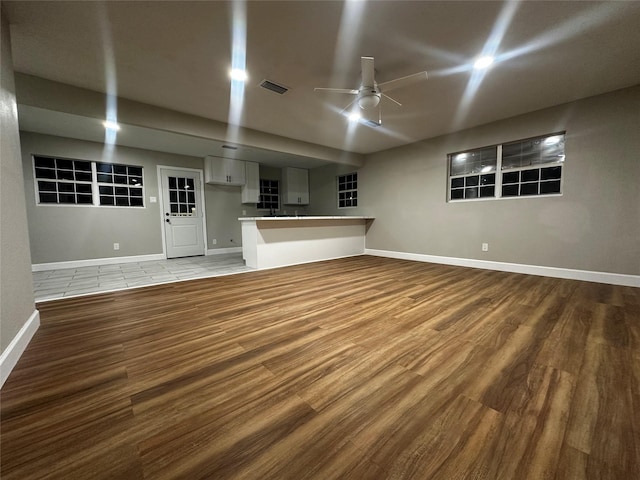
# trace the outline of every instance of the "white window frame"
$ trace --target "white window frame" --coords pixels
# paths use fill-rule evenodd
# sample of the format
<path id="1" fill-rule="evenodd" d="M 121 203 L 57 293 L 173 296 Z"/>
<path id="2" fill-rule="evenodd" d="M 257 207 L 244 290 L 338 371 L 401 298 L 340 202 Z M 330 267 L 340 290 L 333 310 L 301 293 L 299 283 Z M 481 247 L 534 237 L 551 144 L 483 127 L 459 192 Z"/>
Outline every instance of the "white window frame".
<path id="1" fill-rule="evenodd" d="M 91 169 L 91 163 L 88 161 L 38 155 L 32 155 L 32 161 L 33 173 L 36 204 L 40 205 L 73 206 L 91 206 L 93 203 L 93 196 L 95 193 L 95 188 L 92 182 L 92 170 L 77 170 L 74 162 L 88 163 Z M 36 165 L 36 158 L 41 158 L 53 161 L 54 167 Z M 75 199 L 74 203 L 62 202 L 59 201 L 61 195 L 73 195 Z M 54 195 L 58 201 L 54 202 L 42 202 L 40 197 L 42 195 Z M 68 162 L 72 162 L 72 169 L 61 168 L 57 165 L 57 160 Z M 88 185 L 91 189 L 91 194 L 88 192 L 77 192 L 77 185 Z M 54 189 L 40 190 L 40 182 L 54 184 Z M 53 172 L 53 178 L 48 178 L 45 176 L 38 176 L 38 170 Z M 73 185 L 73 192 L 68 192 L 60 191 L 60 185 Z M 83 203 L 78 202 L 78 194 L 91 199 L 91 202 Z M 69 172 L 73 178 L 70 179 L 59 177 L 59 172 Z M 77 174 L 89 175 L 87 180 L 77 180 Z"/>
<path id="2" fill-rule="evenodd" d="M 97 205 L 101 207 L 116 207 L 120 208 L 124 207 L 139 208 L 144 207 L 144 171 L 143 167 L 116 163 L 102 162 L 92 162 L 92 168 L 96 170 L 96 180 L 98 187 L 97 195 L 98 199 Z M 99 179 L 101 175 L 106 173 L 97 171 L 99 165 L 110 165 L 112 168 L 112 172 L 105 175 L 111 175 L 114 180 L 116 176 L 126 178 L 127 183 L 106 182 Z M 117 205 L 117 199 L 126 197 L 130 204 L 132 198 L 141 198 L 143 205 Z M 103 196 L 114 198 L 114 204 L 101 204 Z M 111 188 L 114 194 L 104 194 L 99 191 L 101 187 Z M 131 194 L 132 189 L 141 189 L 142 193 L 141 197 Z M 124 167 L 126 171 L 124 174 L 115 172 L 115 167 Z M 133 168 L 140 169 L 140 175 L 132 174 L 129 170 Z M 126 193 L 117 193 L 117 188 L 126 189 Z M 140 178 L 141 183 L 137 183 L 137 178 Z"/>
<path id="3" fill-rule="evenodd" d="M 336 187 L 337 193 L 336 197 L 338 209 L 343 209 L 358 208 L 358 172 L 356 171 L 336 176 Z M 340 199 L 340 193 L 351 194 L 350 199 Z M 350 183 L 352 184 L 352 188 L 347 188 L 340 190 L 341 184 L 347 185 Z M 341 206 L 341 201 L 345 202 L 349 201 L 353 203 L 355 200 L 355 205 L 347 205 Z M 350 182 L 347 178 L 349 176 L 353 176 Z M 353 183 L 356 183 L 355 188 L 353 188 Z M 354 198 L 353 193 L 356 193 Z M 342 178 L 345 181 L 341 181 Z"/>
<path id="4" fill-rule="evenodd" d="M 111 163 L 111 165 L 139 168 L 141 169 L 141 183 L 139 187 L 135 185 L 107 183 L 98 181 L 97 164 L 109 164 L 109 162 L 81 159 L 75 159 L 48 155 L 32 154 L 32 166 L 34 182 L 34 193 L 37 206 L 50 207 L 83 207 L 114 208 L 120 209 L 125 208 L 142 209 L 146 208 L 145 195 L 144 166 L 132 165 L 116 163 Z M 65 179 L 50 179 L 38 177 L 36 169 L 36 158 L 44 158 L 54 160 L 60 160 L 76 162 L 83 162 L 91 164 L 91 180 L 84 181 Z M 46 193 L 46 191 L 40 192 L 38 181 L 91 185 L 92 195 L 92 203 L 78 203 L 40 202 L 40 193 Z M 142 205 L 137 206 L 123 205 L 100 205 L 99 186 L 124 187 L 129 189 L 128 197 L 130 194 L 130 188 L 141 188 L 142 190 Z M 56 172 L 58 167 L 53 167 Z M 50 168 L 48 167 L 37 167 L 40 168 Z"/>
<path id="5" fill-rule="evenodd" d="M 447 155 L 447 202 L 451 203 L 481 201 L 491 201 L 495 200 L 554 197 L 562 196 L 564 191 L 565 163 L 564 149 L 560 159 L 556 162 L 550 162 L 503 169 L 503 146 L 518 143 L 525 142 L 529 140 L 544 139 L 556 136 L 562 136 L 563 140 L 567 132 L 563 131 L 528 138 L 491 146 L 469 149 L 462 152 L 455 152 Z M 454 156 L 466 153 L 480 151 L 491 147 L 496 147 L 496 163 L 495 170 L 487 171 L 484 175 L 495 174 L 494 196 L 467 198 L 452 198 L 452 179 L 483 175 L 482 172 L 468 173 L 457 175 L 451 175 L 451 161 Z M 537 169 L 539 172 L 537 181 L 523 182 L 520 176 L 518 183 L 512 183 L 519 185 L 519 195 L 503 195 L 503 187 L 505 174 L 516 172 L 529 171 Z M 538 192 L 542 183 L 559 181 L 560 192 L 528 194 L 520 194 L 522 184 L 538 183 Z M 542 170 L 561 167 L 560 178 L 542 180 Z"/>
<path id="6" fill-rule="evenodd" d="M 257 207 L 257 211 L 273 211 L 275 212 L 280 210 L 281 200 L 280 191 L 281 193 L 281 188 L 280 181 L 276 179 L 260 178 L 259 181 L 259 195 Z M 263 195 L 269 195 L 277 197 L 277 208 L 267 208 L 259 206 L 262 202 L 261 200 Z M 277 193 L 263 193 L 264 182 L 275 182 L 277 187 Z"/>

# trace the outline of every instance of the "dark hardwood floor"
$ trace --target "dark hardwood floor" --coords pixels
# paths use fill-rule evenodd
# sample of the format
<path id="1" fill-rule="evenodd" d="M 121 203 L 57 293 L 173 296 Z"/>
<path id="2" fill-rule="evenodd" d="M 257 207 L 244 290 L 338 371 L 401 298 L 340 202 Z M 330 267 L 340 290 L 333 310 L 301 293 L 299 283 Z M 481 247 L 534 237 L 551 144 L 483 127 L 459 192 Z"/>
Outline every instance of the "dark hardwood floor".
<path id="1" fill-rule="evenodd" d="M 556 479 L 560 480 L 640 478 L 640 289 L 364 256 L 299 266 L 159 286 L 39 304 L 42 325 L 3 388 L 1 402 L 1 474 L 3 479 L 443 479 Z"/>

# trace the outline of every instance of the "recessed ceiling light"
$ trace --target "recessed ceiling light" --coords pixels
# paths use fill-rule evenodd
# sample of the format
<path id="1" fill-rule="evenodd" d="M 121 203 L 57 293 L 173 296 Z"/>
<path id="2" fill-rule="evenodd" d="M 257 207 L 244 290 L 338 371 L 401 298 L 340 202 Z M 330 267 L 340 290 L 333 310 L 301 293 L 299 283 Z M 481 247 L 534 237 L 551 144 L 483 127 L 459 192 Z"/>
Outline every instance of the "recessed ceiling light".
<path id="1" fill-rule="evenodd" d="M 348 117 L 349 121 L 354 122 L 356 122 L 360 120 L 361 119 L 361 115 L 357 112 L 353 112 L 348 115 Z"/>
<path id="2" fill-rule="evenodd" d="M 247 80 L 248 76 L 246 70 L 238 69 L 232 69 L 230 72 L 230 76 L 232 80 L 238 81 L 242 81 L 243 82 Z"/>
<path id="3" fill-rule="evenodd" d="M 494 62 L 494 58 L 490 56 L 482 56 L 484 57 L 480 57 L 475 61 L 474 66 L 475 69 L 483 69 L 487 68 Z"/>
<path id="4" fill-rule="evenodd" d="M 103 124 L 104 128 L 108 130 L 113 130 L 117 131 L 120 130 L 120 127 L 118 123 L 111 121 L 104 121 Z"/>

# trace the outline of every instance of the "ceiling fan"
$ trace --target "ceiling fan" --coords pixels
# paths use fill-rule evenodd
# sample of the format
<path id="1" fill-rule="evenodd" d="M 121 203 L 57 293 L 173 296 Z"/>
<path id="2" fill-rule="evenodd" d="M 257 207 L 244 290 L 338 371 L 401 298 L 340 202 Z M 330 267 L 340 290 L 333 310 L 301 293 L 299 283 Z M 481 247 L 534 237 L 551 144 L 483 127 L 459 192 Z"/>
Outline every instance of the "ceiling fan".
<path id="1" fill-rule="evenodd" d="M 382 97 L 387 99 L 400 106 L 402 104 L 384 93 L 404 87 L 416 82 L 426 80 L 428 76 L 426 71 L 424 71 L 378 84 L 375 80 L 374 58 L 362 56 L 361 59 L 362 82 L 358 89 L 322 88 L 315 88 L 314 91 L 324 91 L 356 95 L 356 98 L 343 109 L 340 113 L 345 113 L 355 102 L 363 111 L 372 110 L 379 105 Z M 378 122 L 368 119 L 363 122 L 371 126 L 381 126 L 381 109 L 378 109 Z"/>

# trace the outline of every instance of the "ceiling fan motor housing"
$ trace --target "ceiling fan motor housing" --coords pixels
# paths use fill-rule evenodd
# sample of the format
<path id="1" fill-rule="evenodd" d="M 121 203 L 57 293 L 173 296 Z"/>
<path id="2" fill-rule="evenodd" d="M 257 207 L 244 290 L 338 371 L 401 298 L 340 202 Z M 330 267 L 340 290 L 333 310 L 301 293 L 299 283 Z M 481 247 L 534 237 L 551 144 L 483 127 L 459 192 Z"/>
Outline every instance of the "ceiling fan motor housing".
<path id="1" fill-rule="evenodd" d="M 358 104 L 360 108 L 364 110 L 376 107 L 380 101 L 380 93 L 373 89 L 362 92 L 360 97 L 358 100 Z"/>

